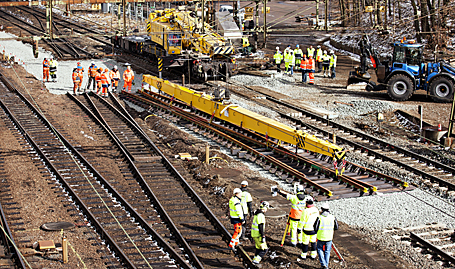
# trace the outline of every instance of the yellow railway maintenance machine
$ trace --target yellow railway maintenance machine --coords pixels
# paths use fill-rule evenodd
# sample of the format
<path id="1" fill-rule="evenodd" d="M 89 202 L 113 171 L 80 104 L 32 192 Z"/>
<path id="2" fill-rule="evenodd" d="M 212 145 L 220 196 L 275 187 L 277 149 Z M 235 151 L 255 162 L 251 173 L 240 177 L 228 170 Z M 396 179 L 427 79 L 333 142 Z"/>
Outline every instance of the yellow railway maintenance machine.
<path id="1" fill-rule="evenodd" d="M 123 36 L 116 36 L 112 38 L 112 42 L 115 46 L 133 53 L 145 55 L 155 61 L 159 58 L 163 61 L 163 68 L 182 68 L 186 74 L 190 69 L 192 75 L 200 78 L 204 80 L 212 79 L 223 80 L 229 76 L 234 66 L 231 61 L 231 57 L 235 52 L 234 46 L 210 27 L 207 23 L 203 24 L 201 18 L 197 17 L 195 11 L 168 9 L 151 12 L 147 21 L 147 35 L 121 37 Z"/>
<path id="2" fill-rule="evenodd" d="M 334 158 L 334 167 L 338 176 L 338 169 L 341 169 L 340 176 L 344 171 L 346 162 L 345 159 L 346 151 L 335 144 L 320 139 L 314 136 L 281 123 L 233 104 L 226 104 L 219 101 L 215 101 L 213 96 L 200 92 L 194 91 L 190 89 L 150 75 L 143 75 L 143 83 L 147 84 L 197 109 L 213 116 L 217 118 L 256 132 L 289 144 L 295 145 L 299 148 L 328 156 Z"/>

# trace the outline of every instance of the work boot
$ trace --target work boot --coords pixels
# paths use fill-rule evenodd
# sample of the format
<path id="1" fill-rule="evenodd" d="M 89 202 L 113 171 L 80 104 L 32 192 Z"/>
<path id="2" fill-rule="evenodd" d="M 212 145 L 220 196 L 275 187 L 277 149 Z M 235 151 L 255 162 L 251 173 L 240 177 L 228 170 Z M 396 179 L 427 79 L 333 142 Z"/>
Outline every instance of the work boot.
<path id="1" fill-rule="evenodd" d="M 307 253 L 303 253 L 303 251 L 300 256 L 302 258 L 300 259 L 306 260 L 307 258 Z"/>

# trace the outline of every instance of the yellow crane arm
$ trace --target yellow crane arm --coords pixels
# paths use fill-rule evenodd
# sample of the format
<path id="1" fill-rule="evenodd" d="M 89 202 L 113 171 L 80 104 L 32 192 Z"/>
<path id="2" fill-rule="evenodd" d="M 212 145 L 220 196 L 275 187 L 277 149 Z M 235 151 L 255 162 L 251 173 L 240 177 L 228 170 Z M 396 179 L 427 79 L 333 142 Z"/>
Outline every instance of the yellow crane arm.
<path id="1" fill-rule="evenodd" d="M 345 152 L 342 148 L 335 144 L 325 141 L 314 136 L 269 118 L 243 108 L 237 105 L 231 104 L 224 104 L 218 101 L 214 101 L 213 97 L 202 92 L 198 92 L 190 89 L 150 75 L 143 75 L 143 82 L 191 106 L 212 116 L 264 135 L 296 146 L 300 148 L 332 157 L 339 161 L 343 160 L 345 156 Z"/>

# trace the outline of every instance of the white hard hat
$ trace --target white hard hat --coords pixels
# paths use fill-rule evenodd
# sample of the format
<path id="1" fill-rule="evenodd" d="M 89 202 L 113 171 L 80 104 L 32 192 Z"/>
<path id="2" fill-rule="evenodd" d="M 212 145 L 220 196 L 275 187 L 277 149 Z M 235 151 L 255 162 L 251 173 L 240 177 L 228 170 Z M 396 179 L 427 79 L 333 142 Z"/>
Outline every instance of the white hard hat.
<path id="1" fill-rule="evenodd" d="M 53 56 L 51 54 L 50 59 L 53 59 Z"/>
<path id="2" fill-rule="evenodd" d="M 317 48 L 321 48 L 320 44 L 319 46 L 318 44 Z"/>
<path id="3" fill-rule="evenodd" d="M 329 204 L 327 203 L 323 203 L 321 206 L 322 210 L 323 209 L 329 210 Z"/>
<path id="4" fill-rule="evenodd" d="M 127 63 L 125 63 L 125 66 L 131 66 L 131 64 Z"/>
<path id="5" fill-rule="evenodd" d="M 233 191 L 233 193 L 234 195 L 238 193 L 242 193 L 242 190 L 239 188 L 235 188 Z"/>
<path id="6" fill-rule="evenodd" d="M 91 65 L 95 65 L 95 64 L 92 60 Z"/>
<path id="7" fill-rule="evenodd" d="M 332 50 L 330 50 L 330 54 L 334 54 L 334 51 Z"/>
<path id="8" fill-rule="evenodd" d="M 324 50 L 324 54 L 327 54 L 327 52 L 328 51 Z"/>
<path id="9" fill-rule="evenodd" d="M 241 182 L 242 187 L 244 185 L 248 186 L 248 182 L 245 180 Z"/>
<path id="10" fill-rule="evenodd" d="M 279 47 L 277 45 L 276 49 L 279 50 Z"/>
<path id="11" fill-rule="evenodd" d="M 302 185 L 298 185 L 297 187 L 297 191 L 299 191 L 299 192 L 304 190 L 304 187 Z"/>
<path id="12" fill-rule="evenodd" d="M 114 69 L 117 69 L 118 68 L 116 64 L 114 67 Z"/>
<path id="13" fill-rule="evenodd" d="M 268 202 L 266 201 L 262 201 L 260 205 L 260 206 L 261 209 L 265 208 L 269 208 L 270 206 Z"/>
<path id="14" fill-rule="evenodd" d="M 307 196 L 305 200 L 307 202 L 311 202 L 309 201 L 313 202 L 314 200 L 312 196 Z"/>

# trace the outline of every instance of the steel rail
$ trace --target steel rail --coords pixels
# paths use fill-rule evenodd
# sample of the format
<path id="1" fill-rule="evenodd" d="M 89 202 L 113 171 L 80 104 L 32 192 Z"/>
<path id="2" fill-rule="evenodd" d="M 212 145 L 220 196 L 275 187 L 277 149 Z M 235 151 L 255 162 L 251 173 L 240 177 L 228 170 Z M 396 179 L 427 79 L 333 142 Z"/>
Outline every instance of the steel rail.
<path id="1" fill-rule="evenodd" d="M 152 200 L 156 206 L 155 208 L 160 214 L 160 218 L 164 218 L 164 219 L 172 233 L 183 248 L 185 249 L 186 253 L 190 258 L 193 264 L 197 268 L 204 268 L 202 264 L 180 232 L 153 192 L 148 185 L 133 161 L 132 155 L 109 126 L 107 122 L 106 122 L 96 106 L 88 96 L 88 93 L 84 94 L 90 105 L 92 110 L 88 108 L 72 95 L 67 92 L 67 96 L 83 109 L 85 113 L 89 115 L 98 125 L 102 127 L 107 134 L 114 142 L 126 158 L 130 168 L 133 170 L 132 173 L 135 179 L 136 179 L 148 198 Z"/>
<path id="2" fill-rule="evenodd" d="M 188 183 L 185 179 L 177 170 L 172 164 L 169 160 L 155 144 L 151 140 L 137 123 L 136 124 L 130 121 L 129 118 L 132 118 L 126 110 L 122 110 L 125 112 L 118 114 L 124 117 L 125 122 L 139 134 L 143 137 L 151 149 L 152 149 L 159 154 L 163 160 L 165 164 L 179 180 L 180 180 L 188 194 L 192 197 L 194 202 L 201 208 L 206 216 L 222 235 L 225 241 L 228 242 L 230 241 L 232 236 L 229 232 L 213 213 L 210 209 L 199 196 L 196 192 Z M 256 268 L 256 266 L 241 245 L 238 249 L 238 253 L 244 262 L 247 266 L 252 268 Z M 120 102 L 110 93 L 111 99 L 113 101 L 116 107 L 121 107 Z M 118 111 L 115 107 L 100 97 L 98 98 L 103 102 L 109 107 Z"/>
<path id="3" fill-rule="evenodd" d="M 3 228 L 4 232 L 0 232 L 1 234 L 1 238 L 5 245 L 6 246 L 5 250 L 8 254 L 9 253 L 13 254 L 13 257 L 15 260 L 16 265 L 23 269 L 27 269 L 27 268 L 22 257 L 22 256 L 16 247 L 15 241 L 7 221 L 6 216 L 2 207 L 1 202 L 0 204 L 0 224 Z"/>
<path id="4" fill-rule="evenodd" d="M 334 170 L 329 169 L 325 167 L 322 167 L 317 163 L 301 156 L 297 155 L 286 148 L 280 146 L 275 142 L 268 139 L 262 135 L 258 134 L 246 129 L 242 129 L 243 132 L 247 132 L 249 135 L 261 140 L 263 142 L 263 146 L 269 143 L 275 145 L 274 151 L 282 155 L 288 156 L 290 158 L 307 164 L 314 167 L 318 170 L 323 172 L 327 176 L 336 179 L 354 187 L 364 192 L 370 192 L 370 194 L 377 191 L 376 187 L 372 185 L 350 177 L 342 176 L 337 176 Z M 372 174 L 378 178 L 393 182 L 395 184 L 400 185 L 405 188 L 408 187 L 408 183 L 361 166 L 359 166 L 349 162 L 348 165 L 355 167 L 364 173 Z M 245 140 L 255 143 L 258 142 L 247 135 L 241 134 L 229 128 L 216 124 L 209 125 L 219 129 L 220 129 L 224 132 L 227 132 L 234 136 L 240 137 Z M 160 98 L 165 99 L 169 102 L 171 100 L 169 96 L 161 95 L 151 92 L 148 93 L 144 92 L 141 93 L 145 96 L 161 102 Z M 187 104 L 178 100 L 173 100 L 173 104 L 178 104 L 183 107 L 190 108 Z M 223 123 L 231 125 L 233 125 L 226 122 Z"/>
<path id="5" fill-rule="evenodd" d="M 51 124 L 24 96 L 7 81 L 5 77 L 1 76 L 0 79 L 4 84 L 19 96 L 19 97 L 40 120 L 48 129 L 53 130 L 55 134 L 63 143 L 96 178 L 101 181 L 103 185 L 109 192 L 114 197 L 124 206 L 126 211 L 131 214 L 144 230 L 148 232 L 158 244 L 172 256 L 180 266 L 186 269 L 190 269 L 191 268 L 171 246 L 162 238 L 160 234 L 155 231 L 147 222 L 112 186 L 63 136 Z M 25 130 L 15 118 L 15 124 L 20 127 L 27 139 L 43 159 L 49 168 L 77 201 L 85 213 L 99 230 L 99 233 L 101 237 L 111 244 L 114 251 L 123 262 L 130 268 L 136 268 L 123 251 L 115 242 L 106 231 L 91 212 L 89 208 L 85 205 L 70 185 L 58 171 L 45 154 L 33 140 L 32 138 Z M 12 116 L 5 104 L 0 99 L 0 105 Z"/>
<path id="6" fill-rule="evenodd" d="M 431 243 L 424 239 L 420 237 L 416 234 L 412 232 L 410 234 L 410 239 L 415 241 L 423 245 L 427 248 L 436 253 L 445 260 L 449 261 L 453 266 L 455 263 L 455 257 L 450 255 Z"/>

